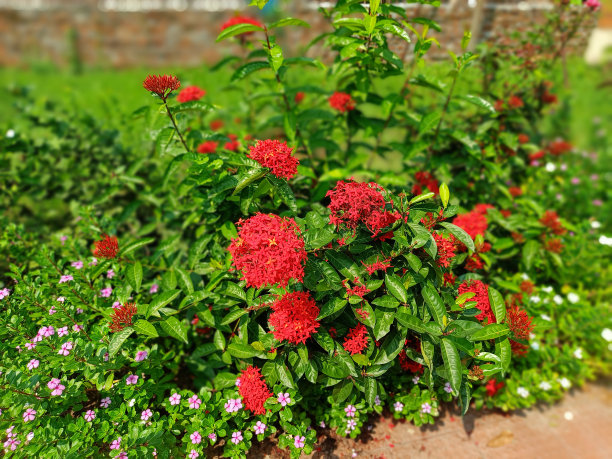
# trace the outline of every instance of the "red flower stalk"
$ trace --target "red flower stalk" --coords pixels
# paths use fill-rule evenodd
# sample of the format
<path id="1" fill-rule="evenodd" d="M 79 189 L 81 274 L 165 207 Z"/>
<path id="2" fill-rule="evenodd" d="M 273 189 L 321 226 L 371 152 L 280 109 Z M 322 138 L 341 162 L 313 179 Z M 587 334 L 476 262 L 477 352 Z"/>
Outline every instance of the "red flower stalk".
<path id="1" fill-rule="evenodd" d="M 305 96 L 305 93 L 303 92 L 298 92 L 295 94 L 294 101 L 296 104 L 300 104 L 303 100 Z"/>
<path id="2" fill-rule="evenodd" d="M 572 150 L 573 148 L 572 144 L 566 141 L 562 140 L 555 140 L 548 145 L 548 150 L 552 155 L 557 156 L 561 155 L 568 152 Z"/>
<path id="3" fill-rule="evenodd" d="M 281 142 L 277 140 L 259 140 L 256 145 L 251 147 L 246 156 L 260 163 L 264 167 L 269 168 L 274 175 L 280 178 L 291 179 L 297 174 L 297 167 L 299 163 L 298 159 L 292 156 L 293 148 L 288 147 L 286 142 Z"/>
<path id="4" fill-rule="evenodd" d="M 177 102 L 183 103 L 191 101 L 195 101 L 201 99 L 207 92 L 197 86 L 188 86 L 180 91 L 177 97 Z"/>
<path id="5" fill-rule="evenodd" d="M 450 286 L 454 285 L 456 280 L 456 276 L 452 273 L 443 273 L 444 282 L 444 286 Z"/>
<path id="6" fill-rule="evenodd" d="M 434 216 L 434 214 L 430 212 L 426 213 L 425 217 L 421 218 L 421 222 L 430 232 L 434 226 L 438 223 L 444 220 L 443 214 L 444 210 L 442 208 L 436 216 Z"/>
<path id="7" fill-rule="evenodd" d="M 348 280 L 343 280 L 341 284 L 345 287 L 348 296 L 357 296 L 361 298 L 370 291 L 366 286 L 362 284 L 358 277 L 353 280 L 355 287 L 351 288 Z"/>
<path id="8" fill-rule="evenodd" d="M 403 348 L 398 355 L 399 359 L 399 364 L 402 370 L 413 373 L 422 374 L 424 370 L 423 365 L 410 359 L 407 355 L 406 351 Z"/>
<path id="9" fill-rule="evenodd" d="M 516 339 L 527 340 L 534 327 L 532 323 L 532 318 L 530 318 L 525 310 L 516 305 L 507 309 L 506 322 L 511 332 Z"/>
<path id="10" fill-rule="evenodd" d="M 98 241 L 94 242 L 95 247 L 92 254 L 96 257 L 110 259 L 116 258 L 119 250 L 117 237 L 113 236 L 108 236 L 107 234 L 103 234 L 103 239 Z"/>
<path id="11" fill-rule="evenodd" d="M 558 215 L 555 211 L 547 210 L 544 214 L 540 220 L 541 224 L 551 229 L 554 234 L 559 235 L 564 235 L 567 231 L 562 225 L 559 219 Z"/>
<path id="12" fill-rule="evenodd" d="M 273 329 L 273 336 L 279 341 L 287 340 L 291 344 L 305 343 L 308 338 L 315 332 L 319 326 L 319 322 L 317 320 L 320 310 L 308 292 L 290 292 L 275 301 L 271 306 L 273 311 L 269 318 L 269 324 Z"/>
<path id="13" fill-rule="evenodd" d="M 509 98 L 508 103 L 509 107 L 513 108 L 514 109 L 520 108 L 524 106 L 522 99 L 517 96 L 514 95 Z"/>
<path id="14" fill-rule="evenodd" d="M 525 237 L 520 233 L 516 232 L 512 232 L 511 235 L 513 239 L 517 244 L 521 244 L 525 242 Z"/>
<path id="15" fill-rule="evenodd" d="M 530 155 L 529 156 L 530 161 L 536 161 L 542 158 L 546 155 L 546 152 L 543 150 L 541 150 L 537 152 Z"/>
<path id="16" fill-rule="evenodd" d="M 528 142 L 529 140 L 529 136 L 525 135 L 527 134 L 519 134 L 518 137 L 518 141 L 520 144 L 524 144 Z"/>
<path id="17" fill-rule="evenodd" d="M 357 307 L 356 312 L 362 319 L 367 319 L 369 316 L 369 312 L 366 310 L 362 308 L 358 308 Z"/>
<path id="18" fill-rule="evenodd" d="M 415 179 L 417 183 L 413 186 L 412 193 L 417 195 L 422 193 L 424 188 L 426 188 L 437 195 L 439 194 L 439 184 L 437 180 L 433 177 L 432 173 L 421 171 L 415 173 Z"/>
<path id="19" fill-rule="evenodd" d="M 237 139 L 239 138 L 234 134 L 229 134 L 228 136 L 230 140 L 230 141 L 225 143 L 224 147 L 226 150 L 235 151 L 240 147 L 240 143 Z"/>
<path id="20" fill-rule="evenodd" d="M 211 130 L 216 131 L 220 130 L 224 125 L 224 121 L 219 119 L 218 119 L 210 122 L 209 126 Z"/>
<path id="21" fill-rule="evenodd" d="M 202 143 L 197 147 L 198 154 L 199 153 L 204 154 L 208 154 L 213 153 L 217 150 L 218 143 L 214 141 L 206 141 Z"/>
<path id="22" fill-rule="evenodd" d="M 241 24 L 251 24 L 262 28 L 264 27 L 260 22 L 253 18 L 244 16 L 234 16 L 226 21 L 222 26 L 220 30 L 224 30 L 229 27 L 234 25 Z M 249 32 L 245 32 L 240 35 L 249 35 L 254 32 L 250 31 Z"/>
<path id="23" fill-rule="evenodd" d="M 124 329 L 124 328 L 132 325 L 132 320 L 133 316 L 137 313 L 137 309 L 134 303 L 127 303 L 122 306 L 118 308 L 113 309 L 111 316 L 112 322 L 109 329 L 113 332 L 118 332 Z"/>
<path id="24" fill-rule="evenodd" d="M 488 293 L 488 285 L 479 280 L 469 280 L 464 282 L 459 286 L 458 291 L 459 295 L 468 292 L 472 292 L 476 295 L 468 301 L 474 301 L 477 303 L 475 307 L 483 312 L 475 316 L 477 320 L 484 322 L 486 318 L 488 324 L 496 323 L 495 316 L 491 308 Z"/>
<path id="25" fill-rule="evenodd" d="M 334 92 L 328 99 L 330 107 L 342 113 L 348 111 L 352 111 L 355 107 L 355 102 L 349 94 L 341 92 Z"/>
<path id="26" fill-rule="evenodd" d="M 545 240 L 545 249 L 550 252 L 560 254 L 562 251 L 564 246 L 562 243 L 561 239 L 557 238 L 550 238 Z"/>
<path id="27" fill-rule="evenodd" d="M 177 90 L 180 86 L 180 82 L 176 76 L 170 75 L 148 75 L 143 83 L 143 87 L 147 90 L 159 96 L 163 100 L 165 101 L 169 94 L 173 91 Z"/>
<path id="28" fill-rule="evenodd" d="M 451 234 L 449 239 L 447 239 L 443 236 L 441 234 L 433 233 L 433 237 L 436 243 L 437 247 L 437 261 L 438 266 L 443 267 L 449 267 L 451 261 L 455 256 L 455 242 L 454 238 Z"/>
<path id="29" fill-rule="evenodd" d="M 495 396 L 497 392 L 505 386 L 505 382 L 497 382 L 495 378 L 493 378 L 488 381 L 486 385 L 486 389 L 487 395 L 491 397 Z"/>
<path id="30" fill-rule="evenodd" d="M 485 203 L 478 203 L 480 204 L 476 204 L 473 210 L 473 211 L 482 215 L 486 215 L 489 209 L 493 209 L 495 208 L 493 205 Z"/>
<path id="31" fill-rule="evenodd" d="M 383 270 L 384 271 L 391 266 L 390 261 L 393 259 L 390 257 L 382 260 L 382 261 L 378 259 L 374 262 L 370 264 L 365 264 L 362 260 L 362 263 L 366 269 L 369 275 L 371 275 L 375 272 L 379 270 Z"/>
<path id="32" fill-rule="evenodd" d="M 384 228 L 392 224 L 400 218 L 399 214 L 385 210 L 387 203 L 382 193 L 384 189 L 374 182 L 366 183 L 349 182 L 339 181 L 334 189 L 329 191 L 326 196 L 330 198 L 329 208 L 331 213 L 330 218 L 330 223 L 335 225 L 342 226 L 355 230 L 361 222 L 372 232 L 374 238 Z"/>
<path id="33" fill-rule="evenodd" d="M 343 345 L 344 349 L 352 355 L 360 353 L 368 346 L 368 340 L 369 336 L 366 327 L 361 322 L 354 328 L 349 330 L 348 334 L 345 337 L 344 343 Z"/>
<path id="34" fill-rule="evenodd" d="M 522 189 L 519 187 L 509 187 L 508 190 L 510 194 L 514 197 L 517 197 L 522 195 Z"/>
<path id="35" fill-rule="evenodd" d="M 477 254 L 472 254 L 467 260 L 465 265 L 465 269 L 468 271 L 473 272 L 480 270 L 484 268 L 484 260 Z"/>
<path id="36" fill-rule="evenodd" d="M 486 230 L 488 226 L 487 221 L 485 216 L 475 211 L 474 211 L 458 215 L 454 218 L 453 223 L 454 225 L 458 226 L 468 233 L 474 240 L 479 234 L 484 236 Z"/>
<path id="37" fill-rule="evenodd" d="M 240 220 L 237 224 L 239 230 L 237 238 L 233 239 L 228 249 L 232 255 L 234 267 L 242 272 L 242 279 L 246 280 L 247 287 L 260 287 L 277 284 L 283 287 L 287 285 L 289 280 L 294 279 L 301 282 L 304 276 L 303 264 L 306 260 L 307 256 L 299 227 L 292 218 L 282 217 L 272 214 L 265 214 L 259 213 L 246 220 Z"/>
<path id="38" fill-rule="evenodd" d="M 520 290 L 528 295 L 530 295 L 533 293 L 535 285 L 530 281 L 529 280 L 525 280 L 521 282 L 520 286 Z"/>
<path id="39" fill-rule="evenodd" d="M 511 347 L 511 352 L 515 355 L 519 357 L 523 356 L 527 353 L 529 348 L 526 344 L 520 343 L 512 339 L 509 339 L 509 340 Z"/>
<path id="40" fill-rule="evenodd" d="M 237 388 L 244 401 L 245 408 L 256 415 L 263 415 L 267 412 L 263 405 L 267 399 L 273 396 L 261 374 L 260 369 L 251 365 L 241 372 L 240 379 L 240 386 Z"/>

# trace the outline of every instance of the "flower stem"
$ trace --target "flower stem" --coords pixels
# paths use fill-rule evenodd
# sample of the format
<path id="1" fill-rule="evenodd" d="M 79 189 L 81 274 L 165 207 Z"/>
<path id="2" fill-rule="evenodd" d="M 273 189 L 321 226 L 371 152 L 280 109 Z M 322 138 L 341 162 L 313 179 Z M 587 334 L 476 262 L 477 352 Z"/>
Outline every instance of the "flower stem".
<path id="1" fill-rule="evenodd" d="M 172 123 L 173 127 L 177 134 L 187 153 L 191 152 L 190 151 L 177 125 L 174 117 L 167 103 L 167 99 L 163 99 L 163 102 L 166 109 L 166 112 Z"/>

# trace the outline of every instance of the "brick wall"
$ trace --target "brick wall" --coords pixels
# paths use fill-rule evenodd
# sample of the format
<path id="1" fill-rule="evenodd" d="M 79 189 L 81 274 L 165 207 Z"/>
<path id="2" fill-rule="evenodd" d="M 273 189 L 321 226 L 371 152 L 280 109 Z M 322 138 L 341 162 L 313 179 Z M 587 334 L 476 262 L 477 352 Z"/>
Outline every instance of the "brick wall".
<path id="1" fill-rule="evenodd" d="M 84 64 L 116 67 L 143 66 L 156 67 L 172 65 L 196 66 L 204 62 L 211 62 L 229 52 L 233 45 L 229 43 L 215 44 L 214 40 L 222 23 L 236 11 L 243 9 L 248 2 L 244 0 L 0 0 L 0 66 L 14 66 L 42 60 L 65 65 L 75 51 Z M 471 28 L 476 0 L 443 0 L 440 8 L 397 2 L 407 8 L 413 16 L 429 17 L 439 22 L 444 30 L 435 34 L 444 48 L 433 51 L 432 56 L 447 56 L 446 49 L 457 50 L 464 30 Z M 515 1 L 511 0 L 485 0 L 480 38 L 485 40 L 496 32 L 525 26 L 534 21 L 541 21 L 551 6 L 550 2 L 542 0 Z M 282 43 L 291 53 L 329 26 L 316 10 L 317 6 L 326 6 L 332 2 L 305 0 L 292 0 L 283 4 L 292 14 L 303 18 L 312 24 L 311 29 L 295 28 L 283 29 Z M 400 55 L 410 55 L 404 43 L 398 40 L 392 45 Z M 249 8 L 251 15 L 256 9 Z"/>

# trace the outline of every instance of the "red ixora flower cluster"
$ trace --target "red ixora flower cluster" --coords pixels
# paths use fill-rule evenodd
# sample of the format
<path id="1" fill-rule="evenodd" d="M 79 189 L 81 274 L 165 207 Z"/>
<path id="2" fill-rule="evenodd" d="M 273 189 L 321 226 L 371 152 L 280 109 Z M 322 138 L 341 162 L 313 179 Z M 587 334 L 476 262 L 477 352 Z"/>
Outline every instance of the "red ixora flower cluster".
<path id="1" fill-rule="evenodd" d="M 286 142 L 281 142 L 277 140 L 269 140 L 264 140 L 258 141 L 256 145 L 250 147 L 250 150 L 247 156 L 261 164 L 262 166 L 270 169 L 273 174 L 280 178 L 290 179 L 296 175 L 299 162 L 298 159 L 292 156 L 293 148 L 288 147 Z"/>
<path id="2" fill-rule="evenodd" d="M 251 365 L 241 372 L 240 379 L 240 386 L 237 388 L 244 401 L 245 408 L 256 415 L 263 415 L 267 412 L 264 406 L 265 401 L 273 395 L 267 386 L 260 372 L 260 369 Z"/>
<path id="3" fill-rule="evenodd" d="M 439 194 L 439 182 L 435 179 L 431 173 L 422 171 L 420 171 L 415 173 L 415 179 L 417 183 L 412 187 L 412 193 L 416 195 L 423 193 L 423 189 L 425 188 L 437 195 Z"/>
<path id="4" fill-rule="evenodd" d="M 240 146 L 240 142 L 238 141 L 238 137 L 234 134 L 229 134 L 228 137 L 231 140 L 224 144 L 224 148 L 230 151 L 236 151 Z"/>
<path id="5" fill-rule="evenodd" d="M 436 243 L 437 247 L 437 262 L 438 266 L 443 267 L 449 267 L 451 261 L 455 256 L 455 240 L 452 234 L 449 239 L 445 238 L 442 234 L 433 233 L 433 237 Z"/>
<path id="6" fill-rule="evenodd" d="M 460 214 L 455 217 L 453 221 L 454 225 L 458 226 L 468 233 L 474 240 L 478 234 L 485 236 L 484 234 L 488 226 L 487 220 L 485 216 L 481 213 L 475 210 L 464 214 Z"/>
<path id="7" fill-rule="evenodd" d="M 377 260 L 371 264 L 367 264 L 362 261 L 362 263 L 366 269 L 369 275 L 371 275 L 375 272 L 379 270 L 383 270 L 384 272 L 387 268 L 391 267 L 391 263 L 389 262 L 393 259 L 391 257 L 387 258 L 385 258 L 381 261 L 377 256 Z"/>
<path id="8" fill-rule="evenodd" d="M 496 320 L 490 304 L 488 292 L 488 285 L 479 280 L 470 280 L 463 282 L 458 289 L 459 296 L 467 292 L 472 292 L 476 295 L 468 300 L 477 302 L 475 307 L 482 312 L 474 317 L 483 323 L 486 318 L 488 324 L 496 323 Z"/>
<path id="9" fill-rule="evenodd" d="M 197 147 L 197 152 L 203 154 L 208 154 L 213 153 L 217 150 L 218 143 L 214 141 L 206 141 L 202 143 Z"/>
<path id="10" fill-rule="evenodd" d="M 556 212 L 551 210 L 547 210 L 544 214 L 540 220 L 541 224 L 551 229 L 554 234 L 559 235 L 564 235 L 567 231 L 562 225 Z"/>
<path id="11" fill-rule="evenodd" d="M 147 90 L 157 95 L 165 101 L 169 94 L 179 88 L 181 84 L 177 77 L 172 75 L 148 75 L 143 83 L 143 87 Z"/>
<path id="12" fill-rule="evenodd" d="M 496 208 L 492 205 L 487 203 L 480 203 L 475 205 L 473 211 L 483 215 L 486 215 L 489 209 L 493 209 Z"/>
<path id="13" fill-rule="evenodd" d="M 355 107 L 355 102 L 352 98 L 350 94 L 345 93 L 341 92 L 334 92 L 328 99 L 330 106 L 341 113 L 348 111 L 352 111 Z"/>
<path id="14" fill-rule="evenodd" d="M 563 250 L 564 245 L 563 244 L 561 239 L 557 238 L 549 238 L 545 240 L 544 245 L 546 250 L 550 252 L 560 254 Z"/>
<path id="15" fill-rule="evenodd" d="M 407 371 L 413 373 L 422 374 L 424 370 L 423 365 L 410 359 L 407 355 L 406 351 L 403 348 L 398 355 L 399 360 L 399 364 L 403 371 Z"/>
<path id="16" fill-rule="evenodd" d="M 342 281 L 342 285 L 345 287 L 348 296 L 357 296 L 361 298 L 370 291 L 358 278 L 354 278 L 353 282 L 355 285 L 355 287 L 351 288 L 348 280 L 346 279 Z"/>
<path id="17" fill-rule="evenodd" d="M 118 254 L 119 249 L 117 237 L 113 236 L 112 237 L 106 234 L 103 234 L 102 239 L 98 241 L 94 242 L 95 247 L 92 253 L 96 257 L 110 259 L 116 258 Z"/>
<path id="18" fill-rule="evenodd" d="M 361 353 L 368 345 L 368 341 L 369 337 L 367 329 L 361 322 L 354 328 L 349 330 L 348 334 L 345 337 L 343 347 L 348 352 L 352 355 Z"/>
<path id="19" fill-rule="evenodd" d="M 326 196 L 330 198 L 329 208 L 331 213 L 329 223 L 340 226 L 344 225 L 354 231 L 361 222 L 372 232 L 374 237 L 384 228 L 392 224 L 401 216 L 397 213 L 393 213 L 385 210 L 386 202 L 382 194 L 383 188 L 374 182 L 366 183 L 349 182 L 339 181 L 334 189 L 327 192 Z"/>
<path id="20" fill-rule="evenodd" d="M 548 146 L 548 150 L 551 154 L 555 156 L 559 156 L 572 150 L 573 148 L 572 144 L 566 141 L 558 139 L 551 142 Z"/>
<path id="21" fill-rule="evenodd" d="M 126 303 L 120 307 L 112 310 L 111 317 L 112 323 L 111 321 L 110 330 L 113 332 L 118 332 L 124 329 L 124 328 L 132 325 L 132 320 L 133 316 L 137 313 L 137 309 L 134 303 Z"/>
<path id="22" fill-rule="evenodd" d="M 487 394 L 487 395 L 491 397 L 495 396 L 497 392 L 505 386 L 505 382 L 497 382 L 495 378 L 493 378 L 489 380 L 485 386 Z"/>
<path id="23" fill-rule="evenodd" d="M 319 322 L 317 320 L 320 310 L 308 292 L 289 292 L 272 303 L 271 307 L 273 311 L 269 318 L 269 324 L 273 329 L 274 338 L 280 341 L 286 340 L 292 344 L 304 343 L 316 331 L 319 326 Z"/>
<path id="24" fill-rule="evenodd" d="M 234 267 L 241 271 L 248 287 L 260 287 L 277 284 L 284 287 L 291 278 L 301 282 L 304 276 L 303 264 L 307 258 L 304 244 L 299 227 L 292 218 L 280 217 L 276 215 L 259 213 L 246 220 L 241 220 L 236 224 L 239 228 L 238 237 L 233 239 L 228 249 L 232 255 Z"/>
<path id="25" fill-rule="evenodd" d="M 245 16 L 234 16 L 226 21 L 222 26 L 220 30 L 224 30 L 229 27 L 239 24 L 251 24 L 262 28 L 264 27 L 260 22 L 253 18 Z M 250 31 L 249 32 L 245 32 L 240 35 L 249 35 L 254 32 Z"/>
<path id="26" fill-rule="evenodd" d="M 527 312 L 517 305 L 515 305 L 507 309 L 506 320 L 508 327 L 515 338 L 523 340 L 527 340 L 534 327 L 532 323 L 532 318 L 528 316 Z"/>
<path id="27" fill-rule="evenodd" d="M 180 91 L 177 97 L 177 102 L 183 103 L 191 101 L 195 101 L 200 99 L 207 93 L 196 85 L 186 87 Z"/>

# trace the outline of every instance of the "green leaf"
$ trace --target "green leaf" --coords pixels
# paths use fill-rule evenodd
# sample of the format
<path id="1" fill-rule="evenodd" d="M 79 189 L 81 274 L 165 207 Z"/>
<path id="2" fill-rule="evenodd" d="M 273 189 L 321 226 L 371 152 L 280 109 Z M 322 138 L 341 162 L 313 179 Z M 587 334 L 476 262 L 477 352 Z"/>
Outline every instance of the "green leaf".
<path id="1" fill-rule="evenodd" d="M 509 334 L 509 330 L 506 324 L 490 324 L 472 334 L 468 338 L 472 341 L 480 341 L 498 338 Z"/>
<path id="2" fill-rule="evenodd" d="M 441 343 L 441 352 L 445 368 L 450 377 L 450 382 L 454 392 L 459 393 L 461 384 L 462 374 L 462 366 L 459 353 L 453 343 L 447 339 L 442 338 Z"/>
<path id="3" fill-rule="evenodd" d="M 180 290 L 173 290 L 164 292 L 156 296 L 152 302 L 150 303 L 145 317 L 148 318 L 152 315 L 157 313 L 157 311 L 168 304 L 176 298 L 181 292 Z"/>
<path id="4" fill-rule="evenodd" d="M 332 399 L 335 404 L 340 404 L 346 400 L 351 394 L 353 389 L 353 385 L 352 381 L 348 380 L 344 380 L 339 384 L 335 386 L 332 392 Z"/>
<path id="5" fill-rule="evenodd" d="M 265 176 L 269 172 L 265 169 L 261 168 L 251 168 L 239 176 L 237 185 L 232 194 L 233 195 L 237 194 L 243 189 L 255 181 Z"/>
<path id="6" fill-rule="evenodd" d="M 184 270 L 180 268 L 175 267 L 174 270 L 178 275 L 178 283 L 182 290 L 186 294 L 192 294 L 194 291 L 194 287 L 190 275 Z"/>
<path id="7" fill-rule="evenodd" d="M 474 243 L 470 235 L 461 228 L 453 224 L 446 222 L 441 222 L 438 224 L 445 228 L 462 243 L 472 252 L 475 252 L 475 248 Z"/>
<path id="8" fill-rule="evenodd" d="M 267 178 L 271 183 L 275 191 L 282 200 L 293 212 L 297 212 L 297 204 L 296 199 L 293 192 L 289 186 L 286 180 L 280 179 L 272 175 L 268 175 Z"/>
<path id="9" fill-rule="evenodd" d="M 223 372 L 216 375 L 214 379 L 214 384 L 216 389 L 219 390 L 230 387 L 234 386 L 236 381 L 237 377 L 236 375 L 228 372 Z"/>
<path id="10" fill-rule="evenodd" d="M 464 100 L 470 103 L 491 113 L 497 113 L 494 107 L 491 103 L 479 96 L 469 94 L 467 95 L 461 95 L 456 97 L 459 99 Z"/>
<path id="11" fill-rule="evenodd" d="M 185 329 L 177 318 L 172 316 L 160 323 L 161 328 L 169 335 L 172 337 L 182 341 L 187 344 L 188 342 L 187 337 L 187 333 Z"/>
<path id="12" fill-rule="evenodd" d="M 321 365 L 321 372 L 326 375 L 335 379 L 343 379 L 349 375 L 349 369 L 337 358 L 330 357 L 326 356 L 322 356 L 320 361 Z"/>
<path id="13" fill-rule="evenodd" d="M 269 69 L 271 68 L 268 62 L 264 61 L 254 61 L 243 65 L 236 70 L 231 77 L 230 80 L 232 83 L 243 79 L 255 72 L 264 69 Z"/>
<path id="14" fill-rule="evenodd" d="M 375 379 L 370 377 L 365 377 L 365 394 L 366 400 L 371 407 L 374 407 L 377 393 L 377 384 Z"/>
<path id="15" fill-rule="evenodd" d="M 416 196 L 411 199 L 409 203 L 410 204 L 414 204 L 431 198 L 435 196 L 435 193 L 431 192 L 427 192 Z"/>
<path id="16" fill-rule="evenodd" d="M 413 315 L 408 312 L 407 308 L 401 308 L 395 316 L 396 320 L 402 325 L 409 328 L 414 331 L 418 333 L 425 333 L 426 329 L 423 322 L 417 317 Z"/>
<path id="17" fill-rule="evenodd" d="M 135 321 L 133 328 L 138 334 L 145 335 L 152 337 L 159 337 L 158 333 L 154 325 L 147 321 L 142 319 Z"/>
<path id="18" fill-rule="evenodd" d="M 310 25 L 306 22 L 300 19 L 295 18 L 291 17 L 287 17 L 273 23 L 268 26 L 269 31 L 270 30 L 276 28 L 288 26 L 292 25 L 306 27 L 310 27 Z"/>
<path id="19" fill-rule="evenodd" d="M 448 204 L 450 196 L 450 192 L 447 184 L 446 183 L 442 183 L 439 188 L 439 192 L 441 201 L 444 207 L 446 208 Z"/>
<path id="20" fill-rule="evenodd" d="M 273 44 L 269 50 L 269 63 L 276 73 L 283 64 L 283 55 L 282 48 L 277 44 Z"/>
<path id="21" fill-rule="evenodd" d="M 140 239 L 136 241 L 134 241 L 128 244 L 120 250 L 120 255 L 124 256 L 133 251 L 143 246 L 151 243 L 155 241 L 155 238 L 143 238 L 145 239 Z"/>
<path id="22" fill-rule="evenodd" d="M 339 311 L 345 307 L 347 303 L 347 300 L 338 297 L 334 297 L 325 303 L 324 303 L 320 310 L 319 317 L 318 315 L 317 320 L 320 320 L 333 314 Z"/>
<path id="23" fill-rule="evenodd" d="M 247 23 L 241 23 L 230 26 L 220 32 L 215 42 L 219 42 L 228 38 L 248 32 L 263 31 L 263 28 L 253 24 Z"/>
<path id="24" fill-rule="evenodd" d="M 398 330 L 397 332 L 386 337 L 380 347 L 376 358 L 373 363 L 379 365 L 391 362 L 400 352 L 403 348 L 407 333 L 407 330 Z"/>
<path id="25" fill-rule="evenodd" d="M 423 135 L 431 130 L 437 125 L 439 121 L 441 116 L 440 112 L 434 111 L 427 114 L 422 117 L 418 127 L 419 135 Z"/>
<path id="26" fill-rule="evenodd" d="M 226 340 L 223 334 L 220 330 L 216 329 L 214 334 L 213 341 L 214 345 L 217 350 L 225 350 Z"/>
<path id="27" fill-rule="evenodd" d="M 395 274 L 385 274 L 385 285 L 388 291 L 396 298 L 402 303 L 407 303 L 408 299 L 407 291 L 402 282 L 400 277 Z"/>
<path id="28" fill-rule="evenodd" d="M 304 233 L 305 250 L 309 251 L 323 247 L 333 241 L 335 237 L 335 233 L 329 228 L 317 228 L 313 229 L 310 229 Z"/>
<path id="29" fill-rule="evenodd" d="M 533 240 L 529 240 L 523 247 L 522 253 L 523 261 L 527 270 L 530 270 L 537 255 L 540 249 L 540 245 L 537 241 Z"/>
<path id="30" fill-rule="evenodd" d="M 295 388 L 294 382 L 290 372 L 287 367 L 284 363 L 277 362 L 276 367 L 276 371 L 280 382 L 284 385 L 290 388 Z"/>
<path id="31" fill-rule="evenodd" d="M 389 295 L 384 295 L 372 301 L 372 304 L 383 307 L 390 308 L 394 308 L 398 307 L 400 303 L 393 297 Z"/>
<path id="32" fill-rule="evenodd" d="M 422 287 L 421 292 L 430 313 L 437 324 L 443 327 L 445 327 L 446 308 L 436 289 L 431 282 L 432 281 L 427 281 Z"/>
<path id="33" fill-rule="evenodd" d="M 465 382 L 467 383 L 462 384 L 460 391 L 459 399 L 461 406 L 461 415 L 464 416 L 467 412 L 469 408 L 469 405 L 471 397 L 471 393 L 469 383 Z"/>
<path id="34" fill-rule="evenodd" d="M 497 338 L 495 342 L 495 352 L 500 358 L 502 367 L 505 372 L 509 370 L 511 362 L 512 351 L 511 350 L 511 345 L 508 338 L 504 337 L 505 338 Z"/>
<path id="35" fill-rule="evenodd" d="M 134 331 L 134 329 L 130 327 L 127 327 L 122 330 L 118 332 L 113 334 L 108 347 L 109 358 L 112 358 L 119 350 L 123 343 Z"/>
<path id="36" fill-rule="evenodd" d="M 501 323 L 505 320 L 506 310 L 505 303 L 502 296 L 500 292 L 493 288 L 489 286 L 488 292 L 490 304 L 493 311 L 495 315 L 497 323 Z"/>
<path id="37" fill-rule="evenodd" d="M 248 313 L 249 312 L 245 309 L 241 309 L 239 308 L 227 314 L 221 322 L 221 325 L 226 325 L 233 322 L 239 318 L 243 315 Z"/>
<path id="38" fill-rule="evenodd" d="M 410 43 L 410 37 L 406 30 L 405 30 L 398 25 L 392 21 L 386 20 L 381 20 L 376 26 L 377 29 L 380 29 L 386 32 L 391 33 L 403 39 L 408 43 Z"/>
<path id="39" fill-rule="evenodd" d="M 135 263 L 127 266 L 126 271 L 126 278 L 129 284 L 134 290 L 135 292 L 139 292 L 141 285 L 143 277 L 143 271 L 141 263 L 137 260 Z"/>
<path id="40" fill-rule="evenodd" d="M 259 354 L 260 351 L 258 351 L 251 346 L 251 345 L 233 342 L 229 344 L 227 349 L 229 353 L 233 356 L 237 358 L 244 359 L 252 358 Z"/>

